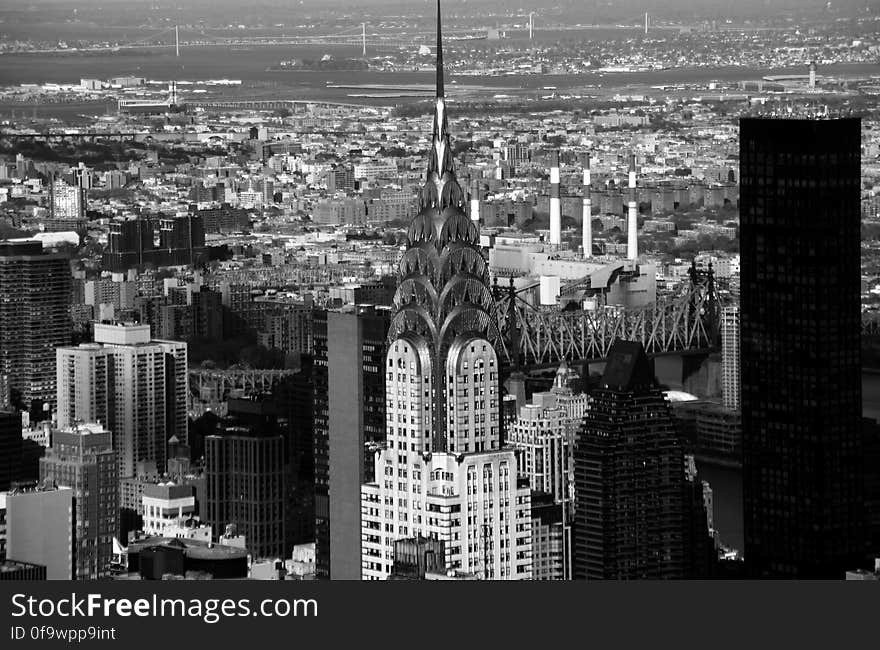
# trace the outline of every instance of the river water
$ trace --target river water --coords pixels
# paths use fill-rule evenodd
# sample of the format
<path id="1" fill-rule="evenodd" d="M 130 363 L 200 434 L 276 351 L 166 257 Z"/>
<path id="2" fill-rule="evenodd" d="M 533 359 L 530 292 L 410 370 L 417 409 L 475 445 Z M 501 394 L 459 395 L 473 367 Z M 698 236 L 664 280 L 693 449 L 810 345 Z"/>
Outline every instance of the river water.
<path id="1" fill-rule="evenodd" d="M 328 101 L 344 101 L 351 90 L 326 88 L 327 84 L 429 84 L 434 80 L 428 60 L 424 72 L 298 71 L 274 72 L 267 69 L 283 60 L 300 57 L 321 57 L 329 48 L 276 46 L 256 46 L 245 49 L 209 46 L 182 50 L 179 58 L 170 50 L 125 50 L 118 52 L 50 54 L 9 54 L 0 56 L 0 86 L 27 83 L 78 83 L 81 78 L 107 79 L 116 76 L 133 75 L 155 80 L 203 80 L 225 78 L 253 82 L 268 82 L 287 98 L 304 98 Z M 805 73 L 800 67 L 759 70 L 743 67 L 722 68 L 678 69 L 638 73 L 619 73 L 572 75 L 517 75 L 489 77 L 456 76 L 453 70 L 448 72 L 450 90 L 454 89 L 453 81 L 463 84 L 475 84 L 522 91 L 535 91 L 551 85 L 560 91 L 592 85 L 604 88 L 718 81 L 735 82 L 775 74 Z M 822 67 L 822 75 L 863 75 L 880 74 L 880 64 L 853 64 Z M 334 47 L 331 52 L 338 57 L 360 57 L 360 49 Z"/>

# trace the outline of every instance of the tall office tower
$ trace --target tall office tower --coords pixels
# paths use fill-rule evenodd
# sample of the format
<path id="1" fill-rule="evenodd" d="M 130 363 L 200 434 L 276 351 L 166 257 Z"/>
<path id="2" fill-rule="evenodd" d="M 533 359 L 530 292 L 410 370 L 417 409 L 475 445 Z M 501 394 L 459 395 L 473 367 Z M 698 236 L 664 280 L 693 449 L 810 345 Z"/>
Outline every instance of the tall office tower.
<path id="1" fill-rule="evenodd" d="M 55 403 L 55 347 L 70 344 L 72 335 L 72 323 L 70 317 L 71 274 L 68 260 L 64 256 L 44 253 L 39 241 L 17 242 L 0 242 L 0 375 L 6 375 L 13 402 L 27 408 L 43 402 Z"/>
<path id="2" fill-rule="evenodd" d="M 282 414 L 286 415 L 288 423 L 287 451 L 288 475 L 286 506 L 286 548 L 305 543 L 314 543 L 316 539 L 315 485 L 314 406 L 314 360 L 312 356 L 303 355 L 300 360 L 300 370 L 293 378 L 276 385 L 275 394 L 280 403 Z"/>
<path id="3" fill-rule="evenodd" d="M 672 579 L 688 577 L 690 559 L 686 543 L 687 518 L 685 460 L 669 404 L 655 382 L 650 364 L 641 343 L 618 340 L 612 346 L 599 388 L 592 393 L 589 410 L 582 424 L 575 450 L 575 579 Z"/>
<path id="4" fill-rule="evenodd" d="M 56 415 L 59 426 L 64 429 L 73 426 L 77 421 L 102 423 L 110 427 L 113 420 L 115 400 L 115 378 L 112 353 L 99 343 L 81 344 L 77 347 L 61 347 L 56 350 L 56 366 L 57 394 Z"/>
<path id="5" fill-rule="evenodd" d="M 113 539 L 117 532 L 119 504 L 116 459 L 111 442 L 111 433 L 96 424 L 85 424 L 53 432 L 52 443 L 45 457 L 40 460 L 40 478 L 42 482 L 70 488 L 73 492 L 75 515 L 75 578 L 79 580 L 99 579 L 109 575 L 113 549 Z"/>
<path id="6" fill-rule="evenodd" d="M 399 282 L 388 339 L 389 347 L 383 366 L 386 377 L 386 446 L 376 454 L 376 480 L 362 485 L 362 578 L 383 580 L 391 574 L 396 539 L 421 536 L 444 541 L 445 569 L 488 579 L 527 579 L 531 577 L 531 522 L 529 485 L 517 477 L 515 451 L 501 448 L 499 359 L 494 346 L 499 340 L 494 299 L 489 286 L 488 266 L 480 251 L 478 229 L 463 211 L 465 196 L 455 176 L 445 105 L 439 4 L 438 0 L 437 89 L 431 146 L 419 212 L 408 228 L 406 251 L 399 264 Z"/>
<path id="7" fill-rule="evenodd" d="M 31 491 L 14 491 L 6 495 L 6 559 L 46 566 L 48 580 L 71 580 L 76 578 L 76 556 L 74 491 L 69 488 L 41 488 Z"/>
<path id="8" fill-rule="evenodd" d="M 84 219 L 86 207 L 85 189 L 76 185 L 70 185 L 58 177 L 50 185 L 50 218 L 55 219 L 73 220 Z"/>
<path id="9" fill-rule="evenodd" d="M 284 505 L 284 556 L 289 556 L 296 545 L 315 542 L 314 475 L 313 462 L 312 409 L 313 393 L 311 383 L 311 360 L 305 356 L 300 372 L 274 385 L 271 395 L 263 395 L 249 399 L 229 399 L 228 404 L 228 421 L 234 420 L 235 425 L 253 428 L 261 432 L 264 436 L 279 435 L 283 437 Z"/>
<path id="10" fill-rule="evenodd" d="M 521 406 L 519 416 L 508 433 L 508 442 L 521 453 L 517 454 L 518 474 L 529 479 L 531 489 L 552 495 L 557 502 L 569 501 L 569 483 L 571 471 L 573 441 L 567 415 L 563 409 L 557 405 L 556 396 L 552 393 L 534 393 L 531 403 Z"/>
<path id="11" fill-rule="evenodd" d="M 227 525 L 234 524 L 239 534 L 244 535 L 248 551 L 254 559 L 275 559 L 284 557 L 284 436 L 262 430 L 260 426 L 241 426 L 231 423 L 221 423 L 216 434 L 205 437 L 205 467 L 207 483 L 207 523 L 212 526 L 215 536 L 222 534 Z"/>
<path id="12" fill-rule="evenodd" d="M 863 558 L 863 520 L 861 454 L 860 295 L 860 119 L 787 119 L 745 118 L 740 121 L 741 231 L 741 334 L 745 559 L 752 576 L 841 579 L 847 567 L 859 566 Z"/>
<path id="13" fill-rule="evenodd" d="M 627 239 L 627 259 L 635 261 L 638 257 L 638 221 L 637 184 L 637 177 L 635 160 L 635 156 L 631 154 L 630 159 L 628 177 L 628 188 L 629 196 L 628 200 Z"/>
<path id="14" fill-rule="evenodd" d="M 585 394 L 575 394 L 571 387 L 572 373 L 564 361 L 559 368 L 551 391 L 532 394 L 532 403 L 521 406 L 518 417 L 508 433 L 508 442 L 521 452 L 517 458 L 520 475 L 529 479 L 532 490 L 551 494 L 557 503 L 568 503 L 572 498 L 573 446 L 582 419 L 588 411 L 589 397 Z"/>
<path id="15" fill-rule="evenodd" d="M 569 385 L 573 375 L 564 361 L 559 369 L 551 391 L 533 394 L 531 403 L 520 408 L 518 417 L 509 429 L 507 440 L 518 451 L 517 458 L 519 475 L 528 478 L 532 491 L 532 551 L 533 563 L 532 580 L 572 579 L 571 527 L 573 516 L 573 450 L 575 435 L 586 412 L 589 399 L 586 394 L 575 394 Z"/>
<path id="16" fill-rule="evenodd" d="M 550 217 L 550 242 L 551 246 L 561 246 L 561 214 L 560 181 L 559 152 L 555 150 L 551 152 L 550 175 L 550 195 L 549 199 Z"/>
<path id="17" fill-rule="evenodd" d="M 65 347 L 57 349 L 58 425 L 63 428 L 73 426 L 78 420 L 103 423 L 113 433 L 113 446 L 118 458 L 118 474 L 120 478 L 133 477 L 138 462 L 149 461 L 164 469 L 166 463 L 167 442 L 175 435 L 181 444 L 188 440 L 186 401 L 188 380 L 186 343 L 151 339 L 149 325 L 95 323 L 94 328 L 94 342 L 74 347 Z"/>
<path id="18" fill-rule="evenodd" d="M 592 222 L 591 171 L 590 154 L 586 153 L 584 157 L 583 166 L 582 232 L 582 240 L 583 256 L 586 260 L 592 257 Z"/>
<path id="19" fill-rule="evenodd" d="M 741 407 L 741 381 L 740 328 L 740 313 L 738 305 L 728 305 L 721 310 L 722 359 L 722 398 L 724 407 L 731 410 L 739 411 Z"/>
<path id="20" fill-rule="evenodd" d="M 319 578 L 359 580 L 361 575 L 361 526 L 360 485 L 375 478 L 375 450 L 385 439 L 386 386 L 384 369 L 387 337 L 391 314 L 390 309 L 368 306 L 342 311 L 317 312 L 314 336 L 316 346 L 315 375 L 315 407 L 316 573 Z"/>

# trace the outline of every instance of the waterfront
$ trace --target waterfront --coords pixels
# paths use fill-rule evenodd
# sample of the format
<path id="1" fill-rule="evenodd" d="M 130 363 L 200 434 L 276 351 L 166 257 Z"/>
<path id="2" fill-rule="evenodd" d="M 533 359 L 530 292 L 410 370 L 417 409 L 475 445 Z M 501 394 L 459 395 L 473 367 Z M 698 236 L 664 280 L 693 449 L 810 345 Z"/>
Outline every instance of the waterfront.
<path id="1" fill-rule="evenodd" d="M 107 52 L 40 54 L 20 53 L 3 55 L 0 59 L 0 86 L 27 83 L 78 83 L 81 78 L 105 79 L 116 76 L 133 75 L 153 80 L 201 81 L 224 78 L 270 86 L 281 98 L 344 101 L 352 91 L 342 88 L 328 88 L 328 83 L 334 86 L 431 84 L 433 76 L 428 59 L 423 72 L 305 71 L 273 71 L 268 69 L 280 61 L 297 57 L 319 56 L 330 51 L 337 57 L 360 56 L 359 47 L 254 46 L 249 48 L 203 47 L 182 50 L 179 58 L 168 49 Z M 568 74 L 523 74 L 496 76 L 475 76 L 456 74 L 454 68 L 448 75 L 450 90 L 454 90 L 455 83 L 485 85 L 487 93 L 502 89 L 506 92 L 534 93 L 553 86 L 560 93 L 584 88 L 587 94 L 602 94 L 603 89 L 629 89 L 646 91 L 661 86 L 681 84 L 707 84 L 713 81 L 732 83 L 766 76 L 803 73 L 803 68 L 789 67 L 762 70 L 744 67 L 719 68 L 676 68 L 651 72 Z M 828 76 L 851 75 L 869 76 L 880 75 L 880 64 L 842 64 L 823 67 L 822 74 Z"/>

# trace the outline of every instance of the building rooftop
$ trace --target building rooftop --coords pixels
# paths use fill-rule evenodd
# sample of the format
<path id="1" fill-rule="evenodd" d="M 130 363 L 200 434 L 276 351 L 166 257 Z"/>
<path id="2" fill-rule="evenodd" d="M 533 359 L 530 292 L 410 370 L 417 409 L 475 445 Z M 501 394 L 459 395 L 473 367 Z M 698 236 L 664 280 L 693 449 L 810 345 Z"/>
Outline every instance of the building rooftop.
<path id="1" fill-rule="evenodd" d="M 630 391 L 640 388 L 650 387 L 654 385 L 654 374 L 643 346 L 639 342 L 626 341 L 618 339 L 612 346 L 608 356 L 604 373 L 601 382 L 602 388 L 621 391 Z"/>
<path id="2" fill-rule="evenodd" d="M 150 343 L 151 339 L 150 325 L 142 325 L 131 323 L 94 323 L 94 342 L 115 345 L 126 345 L 145 344 Z"/>
<path id="3" fill-rule="evenodd" d="M 188 558 L 204 560 L 213 558 L 218 559 L 246 559 L 248 554 L 247 550 L 242 548 L 205 542 L 198 540 L 155 536 L 132 541 L 129 545 L 129 553 L 138 553 L 147 548 L 160 547 L 176 548 L 182 550 Z"/>
<path id="4" fill-rule="evenodd" d="M 0 562 L 0 574 L 20 571 L 21 569 L 36 568 L 43 566 L 30 563 L 7 559 L 7 560 Z"/>

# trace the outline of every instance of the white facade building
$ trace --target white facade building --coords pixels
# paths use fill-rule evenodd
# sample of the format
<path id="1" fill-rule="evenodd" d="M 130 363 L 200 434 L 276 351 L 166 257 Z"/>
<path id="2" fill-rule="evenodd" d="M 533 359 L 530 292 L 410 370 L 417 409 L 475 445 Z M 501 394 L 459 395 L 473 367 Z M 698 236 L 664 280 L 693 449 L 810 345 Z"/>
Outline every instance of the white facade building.
<path id="1" fill-rule="evenodd" d="M 58 404 L 58 427 L 71 427 L 77 420 L 103 423 L 113 433 L 113 445 L 118 457 L 120 478 L 134 476 L 138 461 L 155 461 L 164 469 L 167 440 L 173 435 L 185 443 L 188 429 L 186 402 L 188 379 L 186 342 L 151 340 L 150 327 L 145 325 L 95 323 L 94 328 L 94 342 L 74 347 L 65 347 L 56 349 L 56 369 Z"/>
<path id="2" fill-rule="evenodd" d="M 50 209 L 52 218 L 61 219 L 78 219 L 83 218 L 85 211 L 84 191 L 76 185 L 70 185 L 61 179 L 56 179 L 51 185 Z"/>
<path id="3" fill-rule="evenodd" d="M 523 406 L 509 433 L 509 442 L 517 449 L 518 473 L 528 479 L 531 490 L 541 495 L 533 495 L 532 548 L 533 565 L 532 578 L 536 580 L 571 579 L 571 525 L 573 517 L 574 474 L 573 453 L 578 427 L 588 408 L 589 398 L 585 393 L 575 394 L 569 385 L 576 376 L 564 362 L 559 368 L 552 391 L 533 394 L 531 403 Z"/>
<path id="4" fill-rule="evenodd" d="M 184 485 L 178 485 L 170 482 L 146 486 L 142 497 L 143 511 L 143 530 L 146 534 L 167 537 L 178 537 L 183 526 L 181 520 L 189 517 L 195 512 L 195 496 L 192 486 Z"/>
<path id="5" fill-rule="evenodd" d="M 499 338 L 487 263 L 479 248 L 479 229 L 465 213 L 465 195 L 455 176 L 445 105 L 440 28 L 438 16 L 437 87 L 434 120 L 426 179 L 419 201 L 419 212 L 409 226 L 405 253 L 400 262 L 386 357 L 386 446 L 376 453 L 375 481 L 361 486 L 362 579 L 387 579 L 393 570 L 395 541 L 420 536 L 444 541 L 446 575 L 472 574 L 485 580 L 531 579 L 531 507 L 528 481 L 518 479 L 515 451 L 501 447 L 499 360 L 493 342 Z"/>
<path id="6" fill-rule="evenodd" d="M 384 579 L 392 572 L 394 540 L 419 535 L 445 541 L 447 570 L 470 572 L 486 579 L 528 579 L 531 572 L 530 489 L 526 482 L 517 480 L 516 456 L 512 449 L 500 449 L 499 421 L 498 363 L 494 348 L 482 339 L 459 343 L 451 352 L 446 370 L 450 379 L 447 407 L 448 452 L 432 453 L 432 401 L 437 393 L 432 389 L 430 360 L 422 340 L 406 337 L 394 342 L 387 355 L 386 401 L 387 447 L 376 454 L 376 482 L 362 486 L 363 579 Z"/>

